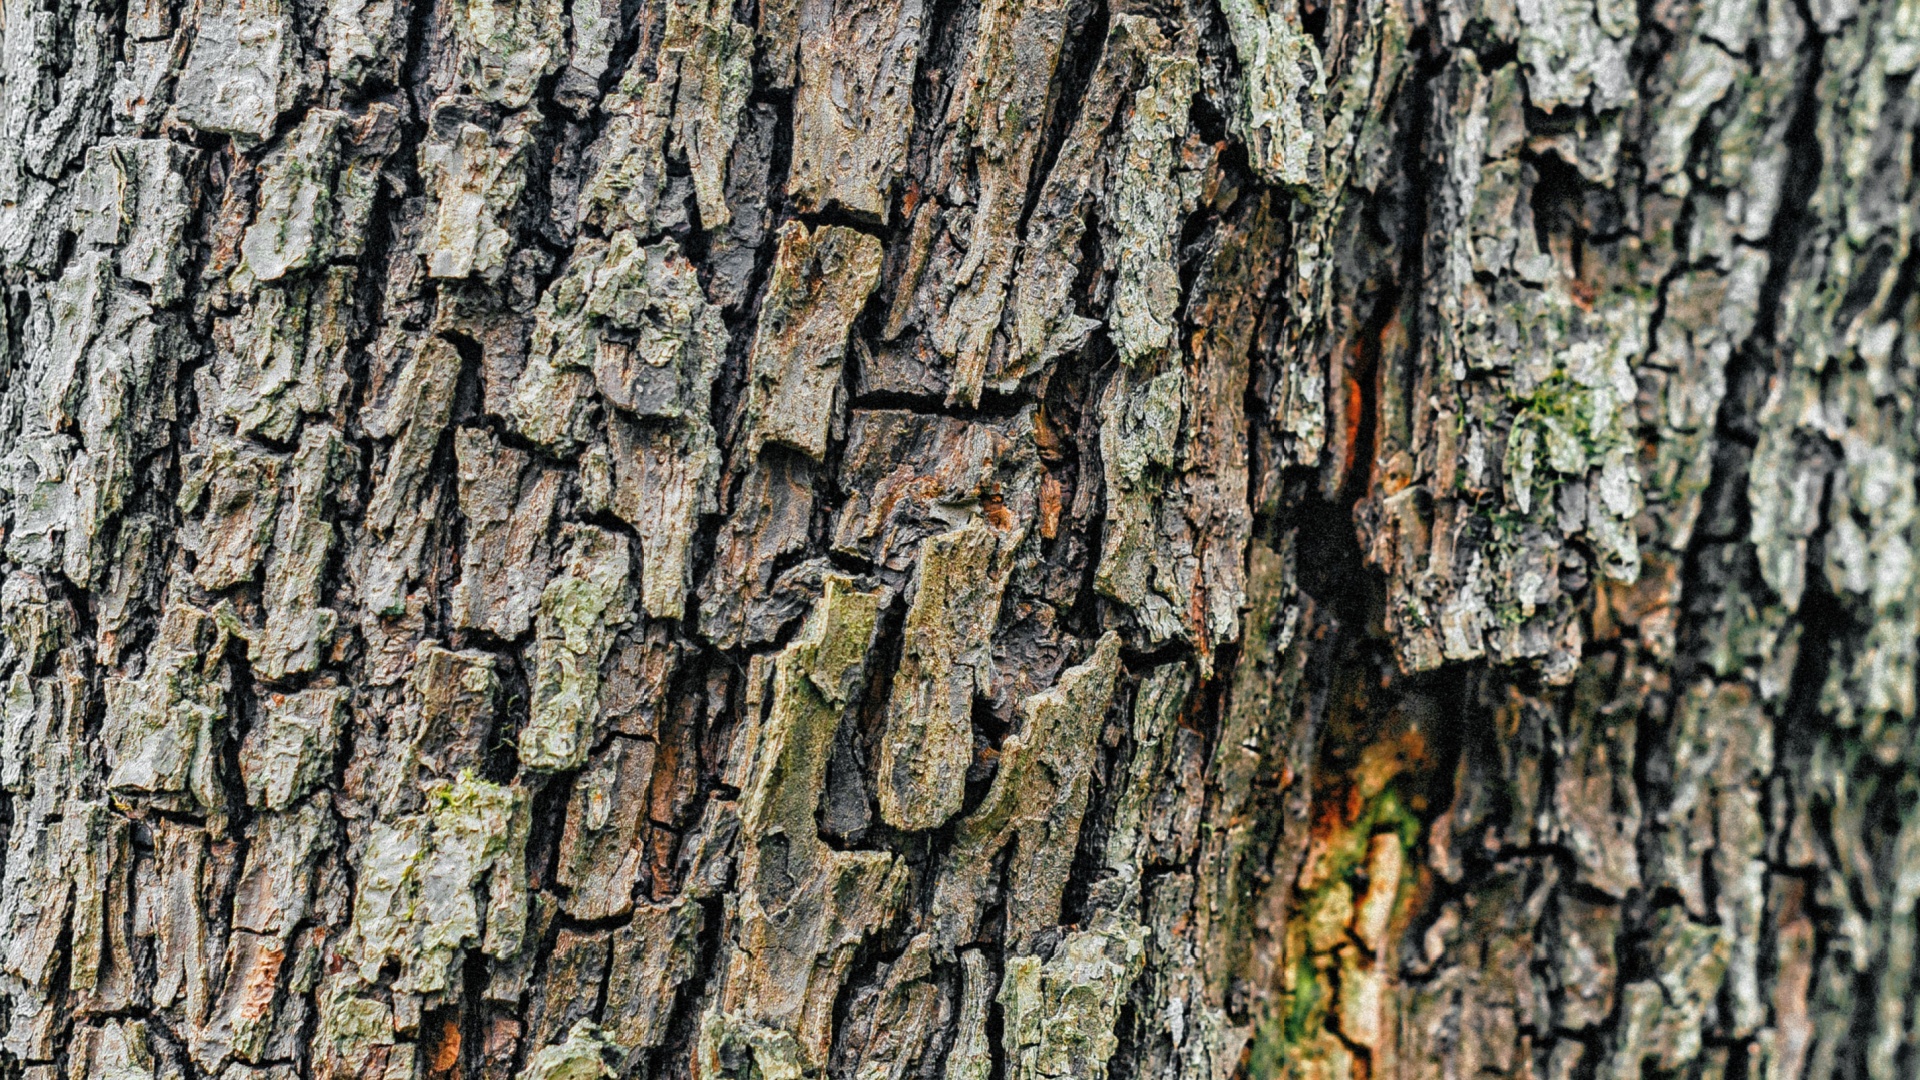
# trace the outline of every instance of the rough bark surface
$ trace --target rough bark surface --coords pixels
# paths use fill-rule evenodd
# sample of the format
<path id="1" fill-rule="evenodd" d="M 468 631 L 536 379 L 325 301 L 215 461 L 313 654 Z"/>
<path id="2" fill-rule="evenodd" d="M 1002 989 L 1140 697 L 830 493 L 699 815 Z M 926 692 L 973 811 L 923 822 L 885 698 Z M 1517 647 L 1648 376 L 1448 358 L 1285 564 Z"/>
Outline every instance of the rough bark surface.
<path id="1" fill-rule="evenodd" d="M 1920 4 L 1912 0 L 309 0 L 305 0 L 0 0 L 0 1080 L 1471 1080 L 1891 1080 L 1920 1072 L 1919 261 Z"/>

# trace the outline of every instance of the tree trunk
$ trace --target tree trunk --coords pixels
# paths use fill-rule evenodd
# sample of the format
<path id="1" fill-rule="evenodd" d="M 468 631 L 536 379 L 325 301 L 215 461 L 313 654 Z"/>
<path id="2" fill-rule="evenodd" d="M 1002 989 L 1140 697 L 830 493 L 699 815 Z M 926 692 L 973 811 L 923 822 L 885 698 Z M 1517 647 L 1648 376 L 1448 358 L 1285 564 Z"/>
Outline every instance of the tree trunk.
<path id="1" fill-rule="evenodd" d="M 1419 1078 L 1883 1080 L 1920 1074 L 1920 796 L 1916 185 L 1920 11 L 1911 0 L 1275 0 L 138 0 L 5 0 L 0 29 L 0 496 L 4 519 L 0 1080 L 1219 1080 Z"/>

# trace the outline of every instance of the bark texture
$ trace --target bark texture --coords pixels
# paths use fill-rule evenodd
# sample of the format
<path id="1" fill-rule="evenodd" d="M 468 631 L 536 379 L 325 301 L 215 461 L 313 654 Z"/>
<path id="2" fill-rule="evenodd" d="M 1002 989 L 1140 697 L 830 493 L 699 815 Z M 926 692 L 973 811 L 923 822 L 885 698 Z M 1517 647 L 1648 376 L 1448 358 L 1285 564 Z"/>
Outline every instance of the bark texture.
<path id="1" fill-rule="evenodd" d="M 1888 1080 L 1920 1074 L 1920 566 L 1916 566 L 1920 2 L 1893 0 L 0 0 L 0 1080 L 1640 1080 Z"/>

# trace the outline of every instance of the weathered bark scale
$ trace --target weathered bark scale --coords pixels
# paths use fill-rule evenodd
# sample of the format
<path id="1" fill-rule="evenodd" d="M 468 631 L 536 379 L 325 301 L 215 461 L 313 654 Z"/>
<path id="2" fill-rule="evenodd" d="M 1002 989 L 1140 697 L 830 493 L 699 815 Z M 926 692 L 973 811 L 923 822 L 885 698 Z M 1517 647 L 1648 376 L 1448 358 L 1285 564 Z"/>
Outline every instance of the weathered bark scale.
<path id="1" fill-rule="evenodd" d="M 1907 0 L 0 0 L 0 1080 L 1448 1080 L 1893 1080 L 1920 1070 L 1920 342 L 1915 247 L 1920 5 Z"/>

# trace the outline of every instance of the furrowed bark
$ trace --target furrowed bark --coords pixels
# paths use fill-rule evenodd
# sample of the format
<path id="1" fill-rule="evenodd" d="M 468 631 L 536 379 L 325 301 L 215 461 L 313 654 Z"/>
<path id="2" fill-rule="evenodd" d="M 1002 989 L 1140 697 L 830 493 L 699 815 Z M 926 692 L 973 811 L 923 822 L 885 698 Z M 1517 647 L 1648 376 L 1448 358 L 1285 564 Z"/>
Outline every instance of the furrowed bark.
<path id="1" fill-rule="evenodd" d="M 1237 1080 L 1521 1076 L 1550 1080 L 1891 1080 L 1920 1068 L 1920 789 L 1914 212 L 1920 21 L 1910 0 L 1308 0 L 739 0 L 7 0 L 0 33 L 0 1080 Z"/>

